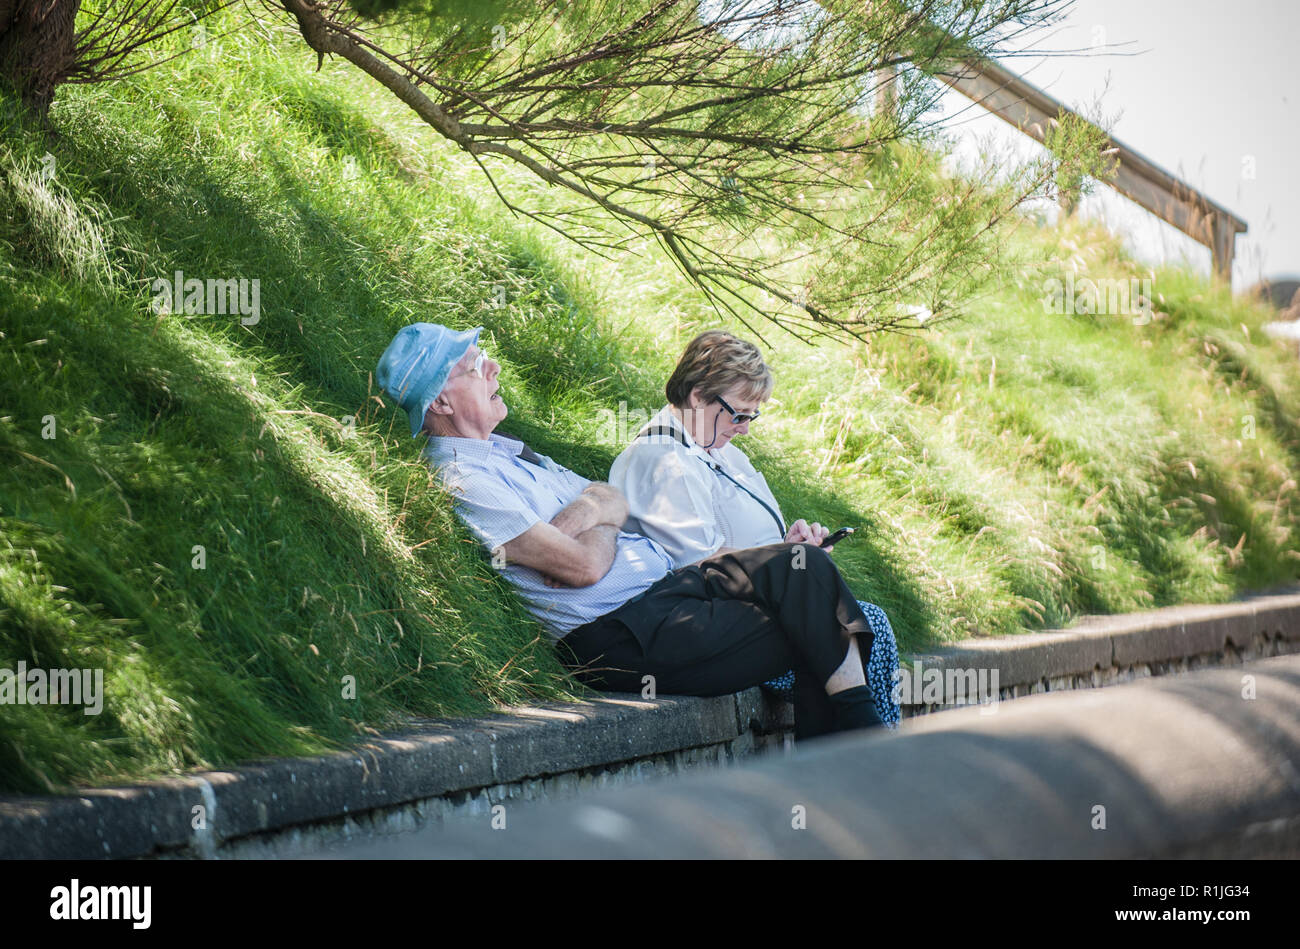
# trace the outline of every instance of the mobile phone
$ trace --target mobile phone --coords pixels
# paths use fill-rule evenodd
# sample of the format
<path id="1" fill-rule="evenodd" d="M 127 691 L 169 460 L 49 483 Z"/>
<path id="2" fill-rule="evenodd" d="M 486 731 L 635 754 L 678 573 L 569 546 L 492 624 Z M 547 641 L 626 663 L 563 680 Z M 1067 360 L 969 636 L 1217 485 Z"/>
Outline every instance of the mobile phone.
<path id="1" fill-rule="evenodd" d="M 831 534 L 820 544 L 822 548 L 830 547 L 844 539 L 855 532 L 855 528 L 851 527 L 842 527 Z"/>

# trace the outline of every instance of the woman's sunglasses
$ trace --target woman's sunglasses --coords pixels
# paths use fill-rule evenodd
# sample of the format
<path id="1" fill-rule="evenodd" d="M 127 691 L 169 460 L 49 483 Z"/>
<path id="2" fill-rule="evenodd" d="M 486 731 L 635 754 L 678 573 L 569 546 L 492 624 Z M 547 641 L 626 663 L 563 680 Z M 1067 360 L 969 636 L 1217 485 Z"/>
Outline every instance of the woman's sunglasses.
<path id="1" fill-rule="evenodd" d="M 716 401 L 720 403 L 726 412 L 731 413 L 731 418 L 732 424 L 739 425 L 755 420 L 760 417 L 761 411 L 757 410 L 751 414 L 738 412 L 731 406 L 720 396 L 716 396 Z"/>

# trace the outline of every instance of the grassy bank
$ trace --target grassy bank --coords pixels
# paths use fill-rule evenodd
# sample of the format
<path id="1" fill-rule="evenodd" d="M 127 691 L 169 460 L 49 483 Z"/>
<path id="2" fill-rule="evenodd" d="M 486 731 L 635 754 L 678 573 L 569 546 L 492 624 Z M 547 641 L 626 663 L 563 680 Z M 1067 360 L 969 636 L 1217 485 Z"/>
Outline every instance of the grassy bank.
<path id="1" fill-rule="evenodd" d="M 324 748 L 412 715 L 448 715 L 571 693 L 543 637 L 451 514 L 396 414 L 378 400 L 369 372 L 394 330 L 417 319 L 488 328 L 485 345 L 502 363 L 510 430 L 586 476 L 603 477 L 637 415 L 660 407 L 663 381 L 684 342 L 718 319 L 650 248 L 611 263 L 503 210 L 479 171 L 354 73 L 248 30 L 124 83 L 63 89 L 54 112 L 58 138 L 9 123 L 0 154 L 0 666 L 104 668 L 107 699 L 98 717 L 70 707 L 0 705 L 0 788 L 33 791 Z M 766 336 L 778 391 L 744 448 L 759 460 L 787 514 L 865 529 L 835 553 L 856 591 L 889 611 L 903 649 L 1066 622 L 1074 615 L 1225 597 L 1296 578 L 1295 477 L 1300 450 L 1295 360 L 1258 330 L 1267 314 L 1178 270 L 1147 274 L 1123 258 L 1108 235 L 1079 228 L 1040 233 L 1026 223 L 1018 241 L 1028 269 L 994 287 L 965 322 L 851 347 Z M 1041 281 L 1071 268 L 1094 277 L 1150 277 L 1157 299 L 1152 320 L 1049 313 Z M 156 312 L 152 280 L 186 277 L 259 280 L 259 318 Z M 507 171 L 508 187 L 541 188 Z"/>

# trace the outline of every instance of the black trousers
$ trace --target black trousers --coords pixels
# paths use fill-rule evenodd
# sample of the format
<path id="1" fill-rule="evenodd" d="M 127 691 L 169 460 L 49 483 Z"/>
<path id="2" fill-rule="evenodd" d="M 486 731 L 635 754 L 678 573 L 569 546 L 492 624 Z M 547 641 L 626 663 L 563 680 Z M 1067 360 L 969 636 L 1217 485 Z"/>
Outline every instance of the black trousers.
<path id="1" fill-rule="evenodd" d="M 570 632 L 556 645 L 561 660 L 581 682 L 599 690 L 641 692 L 645 675 L 653 676 L 656 693 L 710 696 L 729 694 L 761 683 L 792 669 L 796 672 L 794 703 L 797 739 L 831 732 L 832 712 L 823 685 L 846 659 L 851 636 L 857 635 L 863 661 L 870 655 L 872 632 L 867 619 L 828 554 L 816 546 L 781 544 L 731 552 L 669 573 L 638 598 Z"/>

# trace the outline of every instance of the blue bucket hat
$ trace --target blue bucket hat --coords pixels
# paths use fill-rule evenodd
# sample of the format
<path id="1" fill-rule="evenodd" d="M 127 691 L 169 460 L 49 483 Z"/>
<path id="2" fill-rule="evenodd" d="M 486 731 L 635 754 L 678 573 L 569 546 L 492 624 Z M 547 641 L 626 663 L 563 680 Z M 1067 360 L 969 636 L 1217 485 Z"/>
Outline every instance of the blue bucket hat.
<path id="1" fill-rule="evenodd" d="M 376 370 L 376 380 L 381 387 L 408 415 L 413 437 L 421 433 L 428 408 L 441 392 L 453 367 L 476 342 L 483 327 L 459 333 L 437 324 L 414 323 L 399 330 L 381 357 Z"/>

